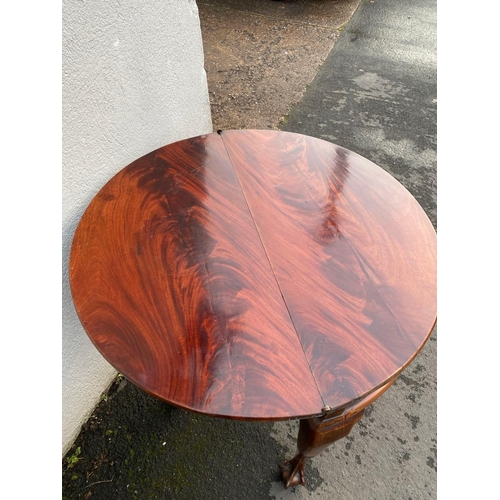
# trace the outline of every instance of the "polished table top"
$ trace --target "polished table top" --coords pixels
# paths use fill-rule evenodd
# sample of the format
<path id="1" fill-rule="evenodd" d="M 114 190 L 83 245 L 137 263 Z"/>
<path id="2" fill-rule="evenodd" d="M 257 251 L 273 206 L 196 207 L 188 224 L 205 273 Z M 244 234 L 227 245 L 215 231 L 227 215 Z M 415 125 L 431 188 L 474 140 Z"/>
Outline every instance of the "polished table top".
<path id="1" fill-rule="evenodd" d="M 426 214 L 407 190 L 384 170 L 355 153 L 323 140 L 288 132 L 243 130 L 209 134 L 171 144 L 148 154 L 124 168 L 105 185 L 88 206 L 75 233 L 70 259 L 70 280 L 75 307 L 86 332 L 99 351 L 120 372 L 145 391 L 169 403 L 193 411 L 234 418 L 275 420 L 318 415 L 324 407 L 339 408 L 362 398 L 394 378 L 416 356 L 428 338 L 436 321 L 436 234 Z"/>

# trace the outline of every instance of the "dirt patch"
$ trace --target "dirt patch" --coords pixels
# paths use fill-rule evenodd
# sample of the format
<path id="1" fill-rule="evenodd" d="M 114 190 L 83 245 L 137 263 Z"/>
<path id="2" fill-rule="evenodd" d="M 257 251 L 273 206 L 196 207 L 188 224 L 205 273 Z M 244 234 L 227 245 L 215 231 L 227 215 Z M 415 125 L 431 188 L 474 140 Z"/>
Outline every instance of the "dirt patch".
<path id="1" fill-rule="evenodd" d="M 223 0 L 216 2 L 198 2 L 205 55 L 205 61 L 214 130 L 254 128 L 261 129 L 276 129 L 285 121 L 290 110 L 298 103 L 339 36 L 343 25 L 347 22 L 359 4 L 359 0 L 289 1 L 254 0 L 247 2 L 238 2 L 234 0 Z"/>

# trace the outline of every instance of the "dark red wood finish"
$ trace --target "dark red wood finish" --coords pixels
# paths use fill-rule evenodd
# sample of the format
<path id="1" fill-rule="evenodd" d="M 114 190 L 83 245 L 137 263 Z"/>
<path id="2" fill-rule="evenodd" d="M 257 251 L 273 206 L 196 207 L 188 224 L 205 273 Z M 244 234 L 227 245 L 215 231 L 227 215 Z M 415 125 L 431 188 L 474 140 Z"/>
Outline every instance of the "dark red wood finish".
<path id="1" fill-rule="evenodd" d="M 428 338 L 436 319 L 435 232 L 423 211 L 406 189 L 376 165 L 356 154 L 324 141 L 291 133 L 272 131 L 231 131 L 194 138 L 161 148 L 132 163 L 108 182 L 89 205 L 75 233 L 70 260 L 70 279 L 75 306 L 85 330 L 105 358 L 130 380 L 148 392 L 172 404 L 198 412 L 234 418 L 259 419 L 281 419 L 319 415 L 323 407 L 339 408 L 361 399 L 388 383 L 413 359 Z"/>
<path id="2" fill-rule="evenodd" d="M 107 360 L 129 379 L 148 392 L 171 403 L 194 411 L 230 417 L 255 418 L 286 418 L 290 416 L 316 414 L 323 404 L 309 368 L 220 136 L 213 134 L 177 143 L 149 154 L 122 170 L 97 195 L 84 214 L 76 232 L 71 252 L 71 285 L 78 314 L 91 339 Z"/>
<path id="3" fill-rule="evenodd" d="M 227 131 L 223 137 L 296 330 L 326 405 L 335 408 L 358 398 L 384 383 L 410 361 L 428 338 L 436 318 L 436 235 L 431 223 L 419 205 L 404 187 L 379 167 L 357 154 L 325 141 L 292 133 L 260 131 Z"/>

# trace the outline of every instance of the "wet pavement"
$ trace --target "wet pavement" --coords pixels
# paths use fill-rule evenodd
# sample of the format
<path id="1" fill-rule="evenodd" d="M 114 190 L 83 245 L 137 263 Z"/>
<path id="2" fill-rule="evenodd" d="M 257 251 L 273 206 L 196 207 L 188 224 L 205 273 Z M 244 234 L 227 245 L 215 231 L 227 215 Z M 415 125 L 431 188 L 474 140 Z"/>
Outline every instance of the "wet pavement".
<path id="1" fill-rule="evenodd" d="M 322 138 L 358 152 L 391 173 L 417 198 L 436 228 L 436 5 L 434 0 L 363 0 L 349 21 L 357 2 L 309 1 L 284 2 L 223 0 L 199 2 L 214 129 L 241 128 L 278 128 Z M 386 393 L 370 406 L 352 432 L 306 465 L 307 486 L 284 490 L 277 465 L 294 455 L 298 421 L 273 423 L 241 422 L 195 415 L 160 402 L 119 377 L 107 392 L 63 461 L 63 498 L 122 499 L 341 499 L 414 500 L 436 498 L 437 451 L 436 430 L 436 331 L 418 356 Z"/>

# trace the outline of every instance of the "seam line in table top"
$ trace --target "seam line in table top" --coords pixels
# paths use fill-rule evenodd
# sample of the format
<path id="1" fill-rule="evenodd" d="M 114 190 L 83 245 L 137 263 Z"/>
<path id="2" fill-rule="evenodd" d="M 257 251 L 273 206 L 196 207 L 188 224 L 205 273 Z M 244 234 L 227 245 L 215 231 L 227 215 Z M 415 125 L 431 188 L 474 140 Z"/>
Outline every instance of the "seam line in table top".
<path id="1" fill-rule="evenodd" d="M 302 342 L 284 296 L 266 248 L 262 239 L 262 237 L 257 225 L 239 177 L 224 140 L 223 131 L 217 133 L 221 138 L 223 144 L 228 158 L 236 177 L 242 194 L 253 222 L 256 231 L 259 237 L 260 242 L 269 264 L 271 270 L 284 304 L 293 327 L 297 338 L 302 349 L 303 355 L 315 384 L 319 395 L 325 408 L 326 404 L 321 391 L 308 359 Z"/>

